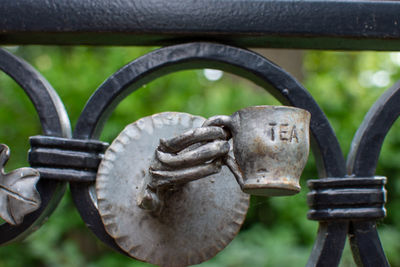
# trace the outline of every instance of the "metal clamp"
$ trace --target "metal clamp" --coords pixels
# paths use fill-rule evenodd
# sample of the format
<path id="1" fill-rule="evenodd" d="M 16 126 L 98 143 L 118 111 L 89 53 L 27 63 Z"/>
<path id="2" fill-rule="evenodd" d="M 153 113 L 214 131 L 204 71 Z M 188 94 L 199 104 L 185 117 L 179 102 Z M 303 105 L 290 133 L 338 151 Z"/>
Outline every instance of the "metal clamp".
<path id="1" fill-rule="evenodd" d="M 385 217 L 386 213 L 384 205 L 386 201 L 386 190 L 384 187 L 387 178 L 379 176 L 374 177 L 336 178 L 326 178 L 308 181 L 308 185 L 311 191 L 309 192 L 307 197 L 310 208 L 308 214 L 308 218 L 312 220 L 324 221 L 337 220 L 368 220 L 381 219 Z"/>
<path id="2" fill-rule="evenodd" d="M 68 181 L 92 182 L 95 181 L 98 166 L 108 145 L 107 143 L 96 140 L 81 140 L 64 138 L 47 136 L 34 136 L 30 138 L 31 148 L 29 152 L 29 161 L 32 167 L 36 168 L 40 173 L 42 179 L 52 179 Z"/>

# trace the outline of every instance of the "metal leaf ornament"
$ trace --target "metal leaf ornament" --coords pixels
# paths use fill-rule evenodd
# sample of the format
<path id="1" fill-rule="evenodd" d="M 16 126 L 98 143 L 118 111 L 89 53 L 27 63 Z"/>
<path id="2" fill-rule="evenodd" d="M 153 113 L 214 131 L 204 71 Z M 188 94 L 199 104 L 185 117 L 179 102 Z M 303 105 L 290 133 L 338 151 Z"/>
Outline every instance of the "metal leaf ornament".
<path id="1" fill-rule="evenodd" d="M 40 207 L 41 200 L 40 199 L 40 195 L 36 188 L 36 184 L 38 181 L 40 176 L 38 171 L 32 168 L 21 168 L 14 170 L 9 173 L 4 173 L 4 167 L 10 156 L 10 149 L 5 144 L 0 144 L 0 217 L 10 224 L 15 225 L 21 224 L 25 215 L 34 211 Z"/>

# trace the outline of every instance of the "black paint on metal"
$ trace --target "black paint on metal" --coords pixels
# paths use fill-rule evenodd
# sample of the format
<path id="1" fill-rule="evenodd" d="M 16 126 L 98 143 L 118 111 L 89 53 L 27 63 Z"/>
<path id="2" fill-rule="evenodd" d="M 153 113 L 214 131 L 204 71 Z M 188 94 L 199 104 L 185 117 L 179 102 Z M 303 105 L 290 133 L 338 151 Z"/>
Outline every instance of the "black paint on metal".
<path id="1" fill-rule="evenodd" d="M 377 227 L 375 221 L 352 221 L 350 224 L 349 234 L 350 244 L 355 262 L 358 266 L 369 267 L 381 266 L 384 267 L 389 267 L 390 265 L 386 257 L 380 241 L 380 239 L 376 227 Z"/>
<path id="2" fill-rule="evenodd" d="M 181 70 L 207 67 L 227 71 L 248 79 L 261 86 L 267 90 L 283 103 L 308 110 L 312 114 L 311 126 L 313 150 L 318 160 L 318 164 L 321 177 L 331 176 L 343 177 L 345 173 L 345 162 L 337 140 L 331 127 L 324 114 L 307 91 L 289 74 L 263 57 L 251 51 L 225 45 L 210 43 L 188 43 L 159 49 L 129 63 L 107 79 L 92 96 L 85 107 L 77 123 L 74 133 L 74 138 L 83 139 L 94 139 L 98 138 L 102 129 L 104 122 L 120 101 L 132 92 L 148 82 L 169 73 Z M 311 257 L 307 266 L 316 266 L 323 263 L 333 267 L 339 263 L 347 232 L 348 223 L 333 222 L 322 225 Z M 89 194 L 89 186 L 71 182 L 71 189 L 74 200 L 85 222 L 100 239 L 117 249 L 116 244 L 106 232 L 97 211 L 94 206 Z"/>
<path id="3" fill-rule="evenodd" d="M 255 47 L 330 49 L 383 50 L 397 50 L 400 44 L 400 3 L 395 1 L 331 1 L 317 0 L 297 1 L 275 0 L 240 0 L 232 1 L 210 0 L 134 0 L 109 1 L 105 0 L 72 0 L 68 1 L 48 0 L 19 0 L 17 5 L 14 1 L 3 1 L 0 7 L 0 44 L 62 44 L 129 45 L 163 45 L 194 41 L 216 41 L 238 46 Z"/>
<path id="4" fill-rule="evenodd" d="M 30 138 L 31 149 L 29 152 L 29 161 L 32 167 L 33 167 L 40 171 L 41 177 L 43 179 L 52 179 L 79 182 L 91 182 L 95 181 L 98 167 L 108 144 L 106 143 L 95 140 L 82 140 L 42 136 L 35 136 Z"/>
<path id="5" fill-rule="evenodd" d="M 386 181 L 386 177 L 367 177 L 363 178 L 327 178 L 316 180 L 309 180 L 308 185 L 311 191 L 308 193 L 307 198 L 310 209 L 308 213 L 308 218 L 312 220 L 325 221 L 356 220 L 375 220 L 384 218 L 386 214 L 384 206 L 386 199 L 386 191 L 384 187 Z"/>
<path id="6" fill-rule="evenodd" d="M 70 137 L 71 133 L 69 121 L 67 114 L 61 101 L 56 93 L 49 83 L 31 66 L 26 62 L 21 59 L 0 48 L 0 69 L 16 81 L 30 98 L 37 112 L 45 135 L 65 137 Z M 56 206 L 63 195 L 66 183 L 55 181 L 41 180 L 36 184 L 41 197 L 41 205 L 39 209 L 32 213 L 25 216 L 23 223 L 17 226 L 12 226 L 5 223 L 0 225 L 0 244 L 4 244 L 24 237 L 34 230 L 49 216 Z"/>
<path id="7" fill-rule="evenodd" d="M 347 174 L 356 178 L 366 176 L 374 176 L 381 148 L 385 137 L 392 126 L 400 114 L 400 80 L 385 92 L 374 104 L 370 109 L 356 133 L 351 146 L 347 161 Z M 376 230 L 376 224 L 374 221 L 366 222 L 357 222 L 355 221 L 351 223 L 350 232 L 350 240 L 353 253 L 355 259 L 361 266 L 390 266 L 385 255 Z"/>
<path id="8" fill-rule="evenodd" d="M 374 104 L 370 109 L 364 119 L 357 131 L 351 145 L 351 149 L 348 156 L 347 163 L 347 172 L 349 175 L 362 176 L 374 176 L 380 152 L 384 139 L 393 124 L 400 115 L 400 81 L 399 81 L 386 91 Z"/>

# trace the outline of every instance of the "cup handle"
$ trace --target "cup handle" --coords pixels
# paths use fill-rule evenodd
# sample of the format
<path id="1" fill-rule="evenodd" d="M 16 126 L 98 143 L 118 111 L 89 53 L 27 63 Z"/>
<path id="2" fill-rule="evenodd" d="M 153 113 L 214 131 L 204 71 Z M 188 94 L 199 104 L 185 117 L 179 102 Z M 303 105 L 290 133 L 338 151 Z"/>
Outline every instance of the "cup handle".
<path id="1" fill-rule="evenodd" d="M 234 129 L 232 119 L 230 116 L 222 115 L 219 115 L 211 117 L 204 122 L 202 126 L 204 127 L 209 126 L 225 126 L 230 132 L 232 137 L 233 127 Z M 232 172 L 241 188 L 243 189 L 244 183 L 243 176 L 237 163 L 235 159 L 229 155 L 226 155 L 223 160 L 225 165 L 227 165 L 231 172 Z"/>

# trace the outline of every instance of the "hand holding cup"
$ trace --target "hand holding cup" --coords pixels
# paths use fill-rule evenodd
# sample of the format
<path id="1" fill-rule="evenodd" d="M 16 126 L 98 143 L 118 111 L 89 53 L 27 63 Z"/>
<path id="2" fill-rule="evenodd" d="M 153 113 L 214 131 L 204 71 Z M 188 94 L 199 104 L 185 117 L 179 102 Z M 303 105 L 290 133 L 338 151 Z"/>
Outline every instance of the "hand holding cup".
<path id="1" fill-rule="evenodd" d="M 294 107 L 280 106 L 254 106 L 239 110 L 230 116 L 221 115 L 212 117 L 205 121 L 202 127 L 193 129 L 167 140 L 161 139 L 160 144 L 155 153 L 155 158 L 149 170 L 152 178 L 145 191 L 141 206 L 147 206 L 153 209 L 160 206 L 160 200 L 155 196 L 161 196 L 163 191 L 167 190 L 179 185 L 211 175 L 219 172 L 222 164 L 227 165 L 230 169 L 244 192 L 252 195 L 269 196 L 282 196 L 295 194 L 300 191 L 299 179 L 307 161 L 309 152 L 309 127 L 311 115 L 308 111 Z M 228 154 L 231 148 L 228 141 L 231 137 L 233 142 L 233 157 Z"/>

